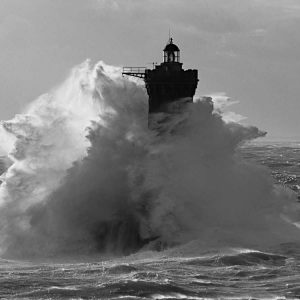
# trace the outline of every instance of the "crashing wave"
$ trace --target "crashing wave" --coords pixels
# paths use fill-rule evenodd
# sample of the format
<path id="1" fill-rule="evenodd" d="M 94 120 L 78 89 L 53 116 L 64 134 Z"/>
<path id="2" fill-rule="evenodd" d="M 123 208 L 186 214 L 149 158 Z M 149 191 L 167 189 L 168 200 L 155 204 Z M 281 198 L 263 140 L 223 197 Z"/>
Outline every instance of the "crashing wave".
<path id="1" fill-rule="evenodd" d="M 236 244 L 256 243 L 298 237 L 298 230 L 281 216 L 290 200 L 290 196 L 275 188 L 266 170 L 241 159 L 237 150 L 242 143 L 265 134 L 255 127 L 247 127 L 231 122 L 224 122 L 219 112 L 214 111 L 212 98 L 205 97 L 194 103 L 187 103 L 184 98 L 171 106 L 167 113 L 152 114 L 148 122 L 147 96 L 141 82 L 122 77 L 120 68 L 108 66 L 101 62 L 92 69 L 87 61 L 74 69 L 67 80 L 57 89 L 33 102 L 24 113 L 2 123 L 2 134 L 13 141 L 9 154 L 12 164 L 2 177 L 4 181 L 0 188 L 0 215 L 1 237 L 0 246 L 3 254 L 14 256 L 42 256 L 98 252 L 131 253 L 150 243 L 156 250 L 200 238 L 205 243 L 212 240 L 230 243 L 234 239 Z"/>

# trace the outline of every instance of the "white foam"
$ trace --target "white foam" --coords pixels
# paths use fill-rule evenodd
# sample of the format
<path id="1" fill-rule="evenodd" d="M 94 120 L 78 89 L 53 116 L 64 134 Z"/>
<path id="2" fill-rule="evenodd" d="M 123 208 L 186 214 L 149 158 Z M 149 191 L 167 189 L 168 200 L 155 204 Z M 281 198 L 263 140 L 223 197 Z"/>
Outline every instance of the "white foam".
<path id="1" fill-rule="evenodd" d="M 118 248 L 124 235 L 129 234 L 133 228 L 144 238 L 161 236 L 155 246 L 169 246 L 198 239 L 196 248 L 192 250 L 197 254 L 197 247 L 207 247 L 211 244 L 219 246 L 250 247 L 254 244 L 275 243 L 299 238 L 299 229 L 279 216 L 290 213 L 287 208 L 295 199 L 285 191 L 274 187 L 267 170 L 241 159 L 236 151 L 240 144 L 265 134 L 254 127 L 247 127 L 231 122 L 225 123 L 220 114 L 214 110 L 211 98 L 205 98 L 193 104 L 184 103 L 182 112 L 170 110 L 170 115 L 162 113 L 152 117 L 161 123 L 156 132 L 147 129 L 147 99 L 144 87 L 139 82 L 123 78 L 119 68 L 108 66 L 101 62 L 92 69 L 87 62 L 73 69 L 69 78 L 57 89 L 33 102 L 23 114 L 3 123 L 3 127 L 16 141 L 9 152 L 13 163 L 4 176 L 4 183 L 0 186 L 1 248 L 11 254 L 28 255 L 53 255 L 59 252 L 82 253 L 96 251 L 101 241 L 95 239 L 95 231 L 101 231 L 104 224 L 127 215 L 134 216 L 137 225 L 128 231 L 121 229 L 110 250 Z M 298 210 L 293 217 L 293 222 L 297 222 Z"/>

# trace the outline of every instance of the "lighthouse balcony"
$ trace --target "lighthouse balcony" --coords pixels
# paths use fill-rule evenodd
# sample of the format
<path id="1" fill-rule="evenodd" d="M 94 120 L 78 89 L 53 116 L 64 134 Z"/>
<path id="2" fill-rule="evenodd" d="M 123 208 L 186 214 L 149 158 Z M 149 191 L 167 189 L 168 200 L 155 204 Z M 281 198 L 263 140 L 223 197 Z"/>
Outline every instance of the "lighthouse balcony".
<path id="1" fill-rule="evenodd" d="M 145 78 L 145 76 L 146 68 L 144 67 L 123 67 L 122 75 L 127 75 L 140 78 Z"/>

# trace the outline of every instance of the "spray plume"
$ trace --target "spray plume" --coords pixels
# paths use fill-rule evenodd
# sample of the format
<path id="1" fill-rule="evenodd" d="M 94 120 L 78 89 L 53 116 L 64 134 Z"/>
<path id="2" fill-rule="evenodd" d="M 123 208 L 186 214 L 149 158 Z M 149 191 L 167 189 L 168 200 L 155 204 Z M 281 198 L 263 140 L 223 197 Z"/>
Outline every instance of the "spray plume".
<path id="1" fill-rule="evenodd" d="M 160 113 L 153 115 L 150 121 L 152 130 L 148 130 L 147 99 L 144 88 L 139 82 L 122 77 L 120 69 L 99 63 L 93 68 L 87 62 L 73 69 L 69 77 L 59 88 L 33 102 L 24 113 L 2 123 L 2 132 L 13 140 L 9 154 L 12 164 L 3 176 L 4 181 L 0 188 L 1 252 L 16 256 L 31 256 L 88 253 L 100 251 L 109 251 L 127 253 L 134 251 L 153 240 L 152 245 L 171 245 L 197 239 L 207 243 L 234 243 L 240 245 L 299 238 L 298 229 L 283 215 L 293 197 L 274 187 L 266 170 L 244 161 L 239 157 L 237 149 L 244 142 L 266 134 L 253 127 L 245 127 L 237 123 L 229 122 L 225 123 L 218 111 L 214 111 L 212 98 L 207 97 L 190 104 L 183 100 L 169 106 L 169 113 Z"/>

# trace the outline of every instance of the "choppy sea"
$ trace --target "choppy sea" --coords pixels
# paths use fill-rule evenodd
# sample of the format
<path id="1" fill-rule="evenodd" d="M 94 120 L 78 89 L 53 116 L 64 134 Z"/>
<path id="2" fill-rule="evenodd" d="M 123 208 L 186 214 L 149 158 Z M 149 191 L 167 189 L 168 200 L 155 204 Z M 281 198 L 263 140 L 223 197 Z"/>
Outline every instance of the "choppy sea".
<path id="1" fill-rule="evenodd" d="M 21 261 L 0 259 L 0 299 L 7 299 L 300 299 L 300 240 L 299 244 L 293 243 L 280 244 L 272 248 L 266 249 L 256 249 L 230 248 L 197 250 L 197 244 L 193 243 L 158 252 L 146 250 L 128 256 L 118 257 L 96 257 L 39 261 Z M 291 190 L 300 197 L 300 143 L 253 143 L 244 147 L 240 151 L 245 159 L 254 161 L 267 167 L 275 183 Z"/>

